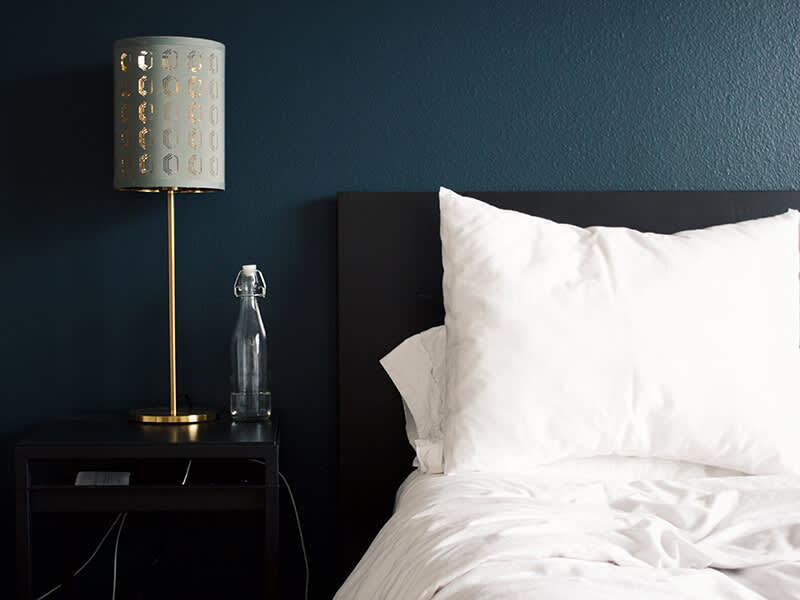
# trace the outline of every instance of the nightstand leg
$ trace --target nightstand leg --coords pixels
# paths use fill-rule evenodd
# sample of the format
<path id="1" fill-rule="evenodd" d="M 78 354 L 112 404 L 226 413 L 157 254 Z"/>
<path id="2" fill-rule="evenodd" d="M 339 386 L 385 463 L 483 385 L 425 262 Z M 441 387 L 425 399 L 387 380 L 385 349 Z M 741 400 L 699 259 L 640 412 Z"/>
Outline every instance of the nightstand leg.
<path id="1" fill-rule="evenodd" d="M 265 549 L 267 598 L 272 599 L 278 599 L 278 588 L 277 584 L 278 574 L 278 525 L 279 487 L 266 487 L 265 516 Z"/>
<path id="2" fill-rule="evenodd" d="M 27 458 L 17 453 L 15 457 L 15 493 L 16 515 L 15 523 L 16 531 L 17 597 L 21 600 L 28 600 L 32 597 L 31 562 L 31 516 L 29 491 L 30 477 Z"/>
<path id="3" fill-rule="evenodd" d="M 16 491 L 16 530 L 17 548 L 16 552 L 17 564 L 17 597 L 21 600 L 28 600 L 32 597 L 30 568 L 31 562 L 31 531 L 29 497 L 27 490 L 17 490 Z"/>

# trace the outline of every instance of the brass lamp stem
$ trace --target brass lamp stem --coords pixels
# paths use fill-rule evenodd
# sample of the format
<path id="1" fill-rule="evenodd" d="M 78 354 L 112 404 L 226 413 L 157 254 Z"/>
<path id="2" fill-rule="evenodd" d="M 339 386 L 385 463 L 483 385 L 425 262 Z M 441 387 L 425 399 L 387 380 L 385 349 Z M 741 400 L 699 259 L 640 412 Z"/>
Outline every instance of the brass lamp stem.
<path id="1" fill-rule="evenodd" d="M 185 424 L 198 423 L 216 419 L 216 412 L 212 409 L 201 409 L 195 408 L 178 410 L 177 403 L 176 362 L 175 273 L 174 195 L 178 188 L 166 188 L 167 194 L 168 260 L 169 328 L 169 350 L 170 388 L 169 407 L 163 406 L 155 408 L 135 409 L 130 411 L 129 416 L 131 420 L 144 423 Z"/>
<path id="2" fill-rule="evenodd" d="M 169 288 L 169 352 L 170 374 L 170 415 L 174 417 L 177 413 L 176 357 L 175 296 L 175 260 L 174 225 L 174 188 L 169 188 L 167 192 L 168 234 L 168 266 Z"/>

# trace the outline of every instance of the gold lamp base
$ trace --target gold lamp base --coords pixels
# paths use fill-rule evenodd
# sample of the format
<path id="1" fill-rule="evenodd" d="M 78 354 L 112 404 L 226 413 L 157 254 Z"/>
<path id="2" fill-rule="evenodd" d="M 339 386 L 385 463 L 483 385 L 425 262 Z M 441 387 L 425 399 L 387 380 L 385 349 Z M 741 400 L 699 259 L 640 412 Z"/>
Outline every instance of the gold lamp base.
<path id="1" fill-rule="evenodd" d="M 168 424 L 185 424 L 205 422 L 215 420 L 217 417 L 216 411 L 209 409 L 178 410 L 172 411 L 166 407 L 159 407 L 155 408 L 135 409 L 129 412 L 129 419 L 136 422 L 145 423 Z"/>

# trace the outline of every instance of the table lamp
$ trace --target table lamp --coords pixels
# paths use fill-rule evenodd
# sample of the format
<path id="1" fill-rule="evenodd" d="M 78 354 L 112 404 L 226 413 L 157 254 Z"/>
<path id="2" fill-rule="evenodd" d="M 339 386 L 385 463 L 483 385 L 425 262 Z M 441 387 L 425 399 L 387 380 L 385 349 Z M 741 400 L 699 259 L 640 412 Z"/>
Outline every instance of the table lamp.
<path id="1" fill-rule="evenodd" d="M 178 409 L 177 404 L 176 382 L 174 193 L 192 193 L 225 190 L 224 125 L 225 45 L 215 41 L 189 37 L 150 36 L 121 39 L 114 43 L 114 189 L 147 192 L 166 192 L 167 201 L 169 305 L 169 346 L 170 378 L 169 404 L 154 408 L 130 410 L 130 420 L 147 423 L 195 423 L 216 419 L 215 411 L 208 409 Z"/>

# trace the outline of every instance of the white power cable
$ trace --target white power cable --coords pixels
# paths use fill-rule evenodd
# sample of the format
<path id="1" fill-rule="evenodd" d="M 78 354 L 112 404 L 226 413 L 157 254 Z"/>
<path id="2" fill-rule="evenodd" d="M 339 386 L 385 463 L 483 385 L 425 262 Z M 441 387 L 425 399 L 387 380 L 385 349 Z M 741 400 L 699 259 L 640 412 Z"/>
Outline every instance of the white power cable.
<path id="1" fill-rule="evenodd" d="M 192 465 L 192 459 L 189 459 L 184 476 L 184 477 L 181 483 L 181 486 L 185 486 L 187 481 L 190 469 Z"/>
<path id="2" fill-rule="evenodd" d="M 310 571 L 307 553 L 304 540 L 299 514 L 291 487 L 288 481 L 285 477 L 279 470 L 278 474 L 280 478 L 286 486 L 294 512 L 304 561 L 305 569 L 305 584 L 304 599 L 308 600 L 308 592 L 310 576 Z M 263 465 L 265 461 L 258 459 L 249 459 L 252 461 Z"/>
<path id="3" fill-rule="evenodd" d="M 123 518 L 123 513 L 119 513 L 114 520 L 100 541 L 91 555 L 72 575 L 76 576 L 85 569 L 95 556 L 107 538 L 121 518 Z M 38 600 L 42 600 L 50 595 L 62 587 L 62 584 L 58 584 L 48 591 L 35 599 Z"/>
<path id="4" fill-rule="evenodd" d="M 116 594 L 117 566 L 117 561 L 119 542 L 122 530 L 128 513 L 126 512 L 122 514 L 122 519 L 119 526 L 116 537 L 114 552 L 113 568 L 112 589 L 112 600 L 115 600 Z"/>
<path id="5" fill-rule="evenodd" d="M 307 555 L 299 515 L 291 488 L 288 482 L 282 473 L 279 471 L 279 476 L 286 486 L 294 511 L 296 519 L 300 541 L 304 559 L 306 576 L 305 583 L 305 592 L 304 596 L 305 600 L 308 600 L 308 591 L 310 572 Z"/>

